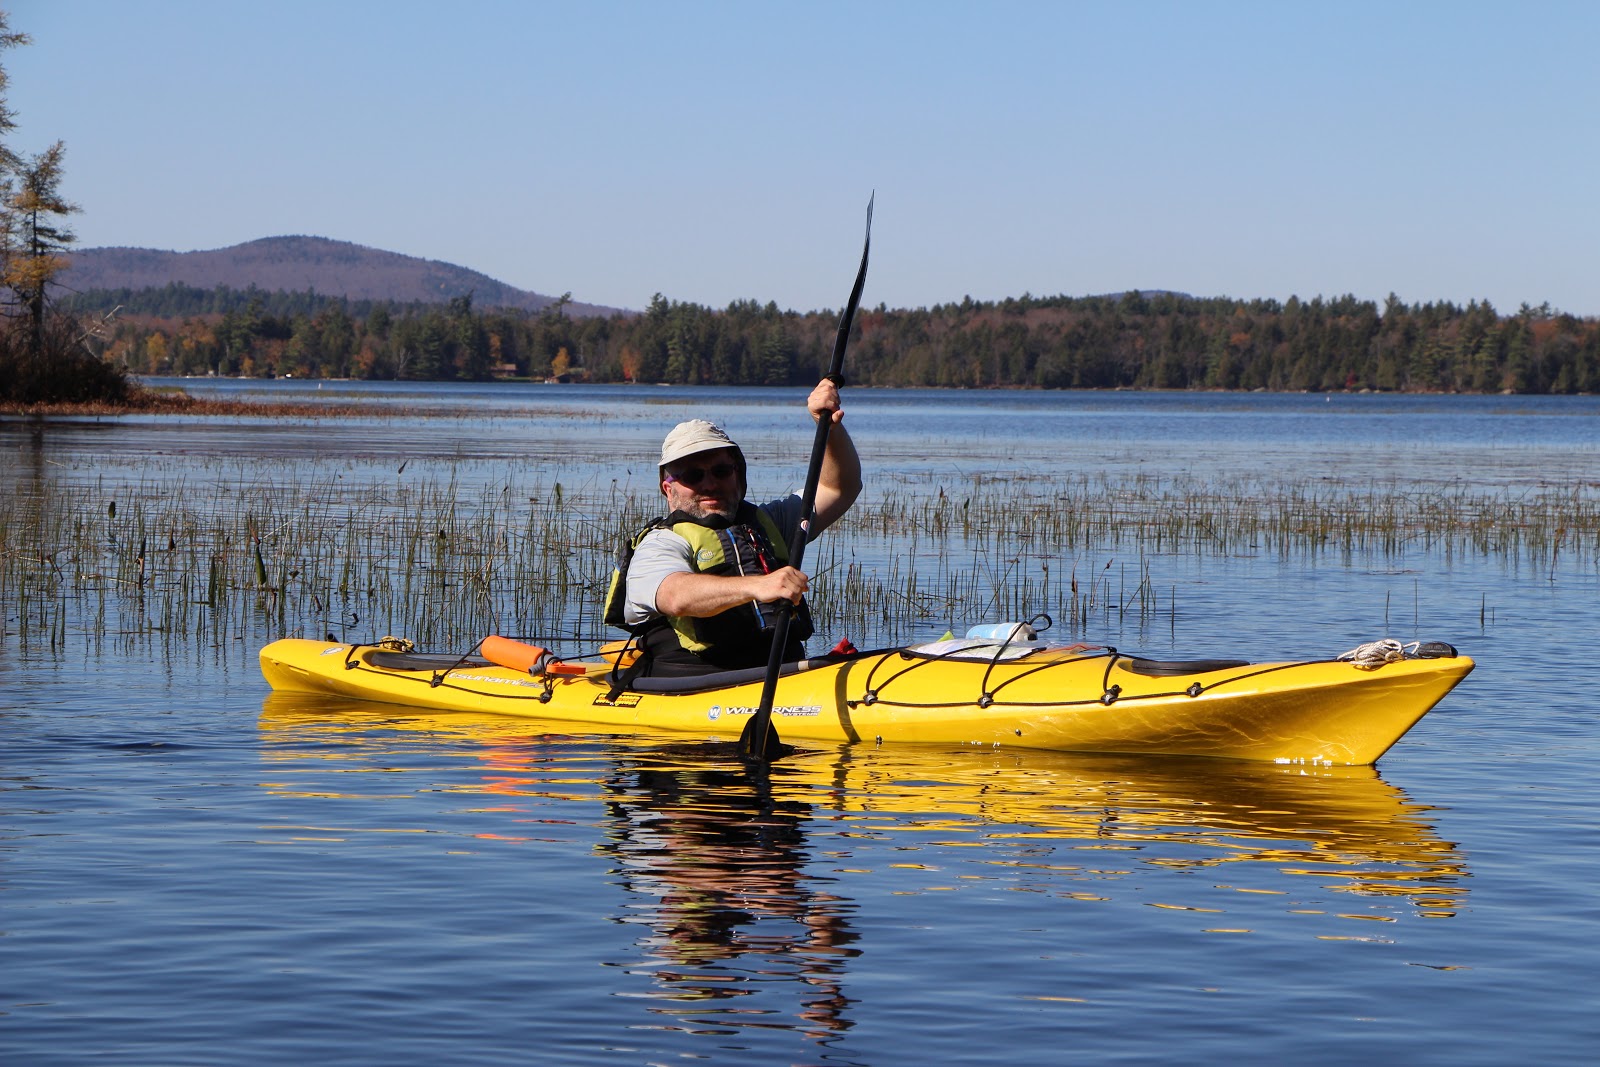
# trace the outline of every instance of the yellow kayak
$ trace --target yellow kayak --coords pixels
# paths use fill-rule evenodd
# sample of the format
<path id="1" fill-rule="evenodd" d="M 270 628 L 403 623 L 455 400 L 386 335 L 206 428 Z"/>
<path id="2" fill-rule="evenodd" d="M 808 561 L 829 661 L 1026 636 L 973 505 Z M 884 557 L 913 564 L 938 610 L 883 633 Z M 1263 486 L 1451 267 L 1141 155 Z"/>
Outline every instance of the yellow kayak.
<path id="1" fill-rule="evenodd" d="M 1324 766 L 1372 764 L 1473 669 L 1473 661 L 1446 645 L 1424 646 L 1425 659 L 1398 654 L 1377 663 L 1336 660 L 1258 663 L 1222 660 L 1162 663 L 1095 647 L 1023 647 L 956 641 L 789 664 L 778 684 L 772 720 L 784 742 L 949 743 L 1084 752 L 1222 757 Z M 663 732 L 737 738 L 760 702 L 762 669 L 692 679 L 643 678 L 619 690 L 612 657 L 534 666 L 528 671 L 474 657 L 418 654 L 380 646 L 284 639 L 261 649 L 264 678 L 277 691 L 318 693 L 442 710 L 484 712 L 575 723 L 606 733 Z"/>

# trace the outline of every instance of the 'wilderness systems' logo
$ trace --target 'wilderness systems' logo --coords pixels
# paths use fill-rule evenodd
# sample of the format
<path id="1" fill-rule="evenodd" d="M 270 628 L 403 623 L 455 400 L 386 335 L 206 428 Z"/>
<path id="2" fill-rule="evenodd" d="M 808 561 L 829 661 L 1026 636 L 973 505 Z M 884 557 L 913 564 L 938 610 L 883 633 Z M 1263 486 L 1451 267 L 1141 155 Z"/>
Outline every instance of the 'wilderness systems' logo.
<path id="1" fill-rule="evenodd" d="M 786 717 L 818 717 L 821 713 L 821 705 L 787 706 L 776 706 L 772 707 L 772 715 Z M 724 715 L 731 716 L 754 715 L 758 709 L 752 706 L 730 706 L 725 708 L 720 705 L 713 705 L 708 710 L 708 720 L 715 721 Z"/>

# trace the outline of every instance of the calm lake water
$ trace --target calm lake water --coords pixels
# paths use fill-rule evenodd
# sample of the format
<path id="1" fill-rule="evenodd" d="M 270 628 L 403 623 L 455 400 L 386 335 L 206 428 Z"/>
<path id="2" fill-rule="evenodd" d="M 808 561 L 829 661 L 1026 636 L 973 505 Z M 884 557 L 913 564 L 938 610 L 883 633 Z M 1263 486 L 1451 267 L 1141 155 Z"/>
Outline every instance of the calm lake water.
<path id="1" fill-rule="evenodd" d="M 1143 558 L 1163 610 L 1096 615 L 1094 639 L 1153 654 L 1328 657 L 1376 636 L 1447 640 L 1479 660 L 1478 670 L 1373 768 L 1316 771 L 1234 763 L 925 748 L 806 750 L 757 778 L 680 739 L 587 737 L 559 724 L 270 694 L 253 659 L 274 621 L 217 641 L 93 634 L 85 605 L 56 645 L 19 637 L 19 604 L 6 602 L 0 659 L 0 1059 L 7 1064 L 844 1064 L 1184 1062 L 1590 1063 L 1600 1051 L 1600 800 L 1596 800 L 1597 704 L 1589 678 L 1600 564 L 1591 546 L 1550 554 L 1451 551 L 1412 538 L 1385 552 L 1174 551 Z M 1502 496 L 1600 493 L 1600 398 L 903 392 L 850 390 L 847 420 L 868 463 L 869 501 L 1000 478 L 1026 484 L 1090 472 L 1115 484 L 1308 484 L 1426 494 L 1465 486 Z M 798 390 L 184 382 L 218 394 L 383 398 L 387 414 L 340 420 L 89 419 L 0 424 L 7 491 L 156 493 L 178 481 L 198 496 L 269 476 L 359 488 L 430 477 L 470 495 L 518 470 L 534 483 L 648 492 L 661 433 L 682 416 L 720 418 L 747 448 L 761 493 L 797 485 L 811 437 Z M 1096 570 L 1128 551 L 1087 545 L 1060 558 Z"/>

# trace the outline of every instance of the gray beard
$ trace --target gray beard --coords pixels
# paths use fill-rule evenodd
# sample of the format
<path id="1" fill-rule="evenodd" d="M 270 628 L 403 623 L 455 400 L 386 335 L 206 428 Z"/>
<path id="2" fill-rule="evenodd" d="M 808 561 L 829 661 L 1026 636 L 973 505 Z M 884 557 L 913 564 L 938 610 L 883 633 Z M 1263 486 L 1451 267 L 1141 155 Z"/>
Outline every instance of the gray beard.
<path id="1" fill-rule="evenodd" d="M 697 519 L 704 519 L 714 516 L 726 520 L 731 521 L 737 513 L 737 503 L 727 505 L 725 509 L 717 507 L 703 505 L 696 501 L 681 510 Z"/>

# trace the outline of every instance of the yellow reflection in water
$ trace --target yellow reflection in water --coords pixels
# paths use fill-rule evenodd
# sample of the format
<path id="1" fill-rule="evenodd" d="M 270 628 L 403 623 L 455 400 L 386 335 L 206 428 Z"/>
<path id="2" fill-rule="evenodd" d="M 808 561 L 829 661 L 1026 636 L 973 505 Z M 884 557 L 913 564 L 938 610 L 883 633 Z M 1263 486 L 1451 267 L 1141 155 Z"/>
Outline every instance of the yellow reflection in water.
<path id="1" fill-rule="evenodd" d="M 775 804 L 800 805 L 814 835 L 825 835 L 836 874 L 867 872 L 874 867 L 850 862 L 854 840 L 886 845 L 905 854 L 879 866 L 883 869 L 938 870 L 941 862 L 922 853 L 978 848 L 949 862 L 1044 878 L 1066 874 L 1099 881 L 1127 878 L 1135 869 L 1230 872 L 1213 887 L 1240 893 L 1280 894 L 1292 890 L 1281 878 L 1306 878 L 1339 892 L 1409 899 L 1424 915 L 1445 915 L 1459 907 L 1466 892 L 1464 859 L 1453 844 L 1440 840 L 1421 806 L 1367 768 L 1291 768 L 1234 761 L 1082 756 L 1063 752 L 856 746 L 795 753 L 775 763 L 765 786 Z M 498 802 L 476 810 L 525 814 L 518 799 L 592 804 L 612 792 L 619 769 L 696 773 L 729 770 L 727 743 L 697 745 L 672 736 L 603 738 L 604 749 L 572 752 L 570 724 L 416 709 L 276 692 L 265 701 L 261 723 L 269 739 L 280 742 L 291 735 L 314 744 L 269 744 L 264 758 L 281 773 L 268 787 L 288 795 L 338 796 L 327 788 L 327 772 L 352 773 L 350 796 L 372 799 L 370 773 L 404 771 L 404 756 L 421 738 L 470 752 L 477 776 L 433 785 L 431 790 L 485 794 Z M 1133 868 L 1088 857 L 1129 854 Z M 382 737 L 410 739 L 411 746 L 382 744 Z M 1270 881 L 1242 877 L 1247 870 L 1271 874 Z M 701 788 L 699 803 L 718 802 Z M 296 785 L 296 767 L 310 781 Z M 720 784 L 741 789 L 738 778 Z"/>
<path id="2" fill-rule="evenodd" d="M 1406 898 L 1425 914 L 1442 916 L 1458 906 L 1466 891 L 1464 859 L 1453 844 L 1440 840 L 1427 818 L 1428 807 L 1414 803 L 1370 768 L 1288 768 L 1231 761 L 1100 757 L 1053 753 L 929 752 L 904 749 L 836 753 L 834 804 L 846 811 L 902 814 L 893 828 L 878 824 L 877 833 L 919 831 L 947 835 L 966 833 L 988 845 L 1013 843 L 1020 855 L 987 859 L 987 863 L 1020 871 L 1071 872 L 1096 878 L 1121 878 L 1132 871 L 1095 860 L 1073 865 L 1070 856 L 1133 853 L 1144 868 L 1234 871 L 1218 888 L 1238 892 L 1283 893 L 1278 876 L 1307 876 L 1336 891 Z M 1276 885 L 1241 885 L 1243 871 L 1270 869 Z"/>
<path id="3" fill-rule="evenodd" d="M 263 755 L 275 794 L 293 797 L 380 799 L 431 792 L 480 796 L 466 811 L 487 817 L 471 836 L 496 841 L 535 841 L 534 823 L 600 822 L 599 852 L 628 898 L 616 921 L 639 926 L 639 959 L 625 969 L 650 978 L 652 1026 L 680 1029 L 788 1025 L 819 1038 L 850 1026 L 842 973 L 855 950 L 854 903 L 839 888 L 870 875 L 890 894 L 1033 892 L 1095 908 L 1125 893 L 1153 909 L 1193 914 L 1199 931 L 1248 935 L 1249 927 L 1215 917 L 1272 895 L 1284 898 L 1279 915 L 1319 915 L 1357 923 L 1395 922 L 1395 915 L 1309 906 L 1292 884 L 1303 877 L 1324 888 L 1397 903 L 1424 916 L 1451 916 L 1464 898 L 1465 861 L 1453 845 L 1438 839 L 1427 812 L 1368 768 L 1289 768 L 1225 761 L 1089 757 L 1050 752 L 855 746 L 790 754 L 759 774 L 734 761 L 728 743 L 686 743 L 679 737 L 573 735 L 568 725 L 276 693 L 262 707 Z M 800 1000 L 791 1025 L 738 1004 L 761 983 L 780 982 Z M 1162 899 L 1141 899 L 1140 871 L 1215 872 L 1225 879 L 1159 882 Z M 348 793 L 329 789 L 329 774 L 347 775 Z M 406 791 L 395 793 L 392 772 L 406 772 Z M 1192 884 L 1194 897 L 1174 900 L 1169 894 Z M 1320 939 L 1385 940 L 1369 933 Z M 551 817 L 571 804 L 573 819 Z"/>

